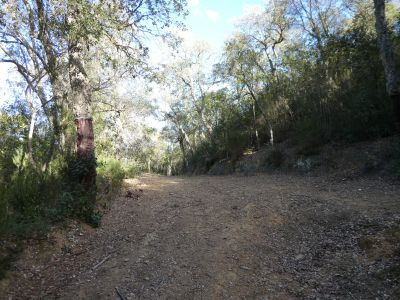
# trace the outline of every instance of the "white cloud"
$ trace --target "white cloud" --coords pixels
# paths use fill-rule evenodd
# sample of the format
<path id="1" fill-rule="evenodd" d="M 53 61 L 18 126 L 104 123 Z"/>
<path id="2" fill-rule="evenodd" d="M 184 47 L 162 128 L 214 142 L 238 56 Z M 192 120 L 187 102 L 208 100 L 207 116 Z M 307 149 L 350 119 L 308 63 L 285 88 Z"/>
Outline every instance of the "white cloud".
<path id="1" fill-rule="evenodd" d="M 199 0 L 188 0 L 188 5 L 193 7 L 197 7 L 199 4 Z"/>
<path id="2" fill-rule="evenodd" d="M 206 13 L 207 17 L 212 21 L 217 21 L 219 17 L 219 13 L 213 10 L 207 10 Z"/>

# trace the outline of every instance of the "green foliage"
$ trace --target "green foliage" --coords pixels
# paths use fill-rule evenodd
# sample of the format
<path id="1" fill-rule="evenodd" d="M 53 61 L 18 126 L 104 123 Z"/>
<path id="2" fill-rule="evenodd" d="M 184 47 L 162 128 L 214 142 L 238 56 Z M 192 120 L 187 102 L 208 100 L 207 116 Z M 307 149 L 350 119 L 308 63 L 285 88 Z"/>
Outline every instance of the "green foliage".
<path id="1" fill-rule="evenodd" d="M 125 160 L 124 168 L 125 172 L 125 176 L 128 178 L 132 178 L 138 176 L 143 173 L 143 172 L 145 168 L 144 164 L 139 162 L 138 161 L 133 159 L 128 159 L 130 160 Z"/>
<path id="2" fill-rule="evenodd" d="M 0 206 L 1 210 L 0 219 L 0 234 L 10 235 L 14 235 L 21 238 L 26 238 L 34 236 L 41 237 L 47 230 L 50 223 L 62 221 L 66 218 L 77 218 L 94 226 L 98 226 L 100 221 L 100 216 L 96 210 L 95 191 L 88 191 L 82 186 L 73 181 L 67 179 L 72 177 L 64 176 L 69 171 L 64 169 L 55 170 L 55 166 L 53 166 L 53 174 L 39 174 L 35 171 L 29 168 L 14 174 L 11 181 L 7 185 L 2 187 L 0 198 Z M 64 162 L 63 166 L 68 165 Z"/>
<path id="3" fill-rule="evenodd" d="M 93 155 L 82 157 L 77 157 L 73 156 L 68 156 L 68 162 L 66 172 L 70 182 L 74 182 L 78 185 L 83 184 L 86 177 L 95 174 L 97 163 L 96 157 Z"/>
<path id="4" fill-rule="evenodd" d="M 58 204 L 56 208 L 52 213 L 53 220 L 57 221 L 61 221 L 64 217 L 77 218 L 95 227 L 99 227 L 101 219 L 101 215 L 96 209 L 96 204 L 93 200 L 95 196 L 93 191 L 89 193 L 82 188 L 76 188 L 69 191 L 62 191 L 59 197 Z"/>
<path id="5" fill-rule="evenodd" d="M 8 183 L 7 187 L 3 187 L 0 197 L 0 204 L 4 210 L 0 217 L 0 234 L 15 235 L 18 237 L 24 238 L 43 235 L 47 229 L 48 223 L 46 220 L 47 216 L 47 209 L 53 206 L 57 196 L 58 187 L 58 183 L 53 177 L 45 178 L 40 176 L 32 170 L 28 170 L 14 176 L 12 181 Z"/>
<path id="6" fill-rule="evenodd" d="M 279 168 L 283 164 L 285 157 L 284 158 L 284 153 L 280 150 L 276 148 L 273 148 L 267 155 L 265 161 L 266 165 L 271 167 L 274 168 Z"/>
<path id="7" fill-rule="evenodd" d="M 98 165 L 97 170 L 97 177 L 98 185 L 101 186 L 106 187 L 106 189 L 112 191 L 120 188 L 125 178 L 131 178 L 137 176 L 141 174 L 145 168 L 143 164 L 133 159 L 117 159 L 112 157 L 104 156 L 100 156 Z"/>
<path id="8" fill-rule="evenodd" d="M 4 196 L 4 197 L 10 199 L 10 204 L 13 209 L 16 220 L 30 220 L 43 213 L 43 208 L 52 201 L 56 195 L 54 194 L 59 188 L 57 187 L 58 183 L 54 178 L 49 177 L 45 178 L 34 171 L 29 169 L 20 174 L 16 174 L 13 179 Z"/>
<path id="9" fill-rule="evenodd" d="M 120 187 L 126 175 L 126 172 L 122 165 L 120 161 L 116 159 L 105 159 L 100 162 L 98 168 L 97 167 L 98 179 L 102 185 L 109 185 L 112 191 L 113 190 Z"/>
<path id="10" fill-rule="evenodd" d="M 339 6 L 337 2 L 320 1 L 310 2 L 308 6 L 302 6 L 300 1 L 275 1 L 265 12 L 244 20 L 240 25 L 236 34 L 226 42 L 222 61 L 215 66 L 214 73 L 228 87 L 215 92 L 201 94 L 192 88 L 192 98 L 188 97 L 190 90 L 179 96 L 186 99 L 186 103 L 178 103 L 173 107 L 174 113 L 169 119 L 176 134 L 172 136 L 172 141 L 179 141 L 182 154 L 183 171 L 203 170 L 207 172 L 210 163 L 226 158 L 233 161 L 239 158 L 246 149 L 256 149 L 269 141 L 272 128 L 275 142 L 288 140 L 296 146 L 297 154 L 306 156 L 318 154 L 324 144 L 335 142 L 351 143 L 396 134 L 392 103 L 387 95 L 384 71 L 379 52 L 373 7 L 370 3 L 358 2 L 350 5 L 351 11 Z M 388 5 L 388 20 L 397 61 L 400 61 L 399 11 Z M 273 152 L 266 163 L 275 167 L 279 165 L 282 158 L 278 152 Z M 177 81 L 176 88 L 180 89 L 181 80 Z M 301 17 L 301 24 L 294 21 Z M 198 85 L 206 85 L 198 80 Z M 210 125 L 206 129 L 204 123 Z M 318 5 L 322 3 L 333 5 Z M 208 77 L 202 73 L 202 78 Z M 320 18 L 313 19 L 313 15 Z"/>
<path id="11" fill-rule="evenodd" d="M 12 175 L 15 171 L 21 160 L 24 155 L 22 144 L 19 138 L 24 135 L 26 127 L 24 123 L 24 118 L 20 115 L 16 115 L 9 113 L 6 111 L 0 111 L 0 183 L 6 184 L 10 180 Z M 18 156 L 18 160 L 16 160 L 16 156 Z"/>
<path id="12" fill-rule="evenodd" d="M 291 133 L 290 137 L 293 144 L 297 146 L 297 153 L 304 156 L 319 154 L 321 147 L 328 139 L 324 135 L 324 131 L 321 125 L 311 119 L 306 119 L 298 123 Z"/>

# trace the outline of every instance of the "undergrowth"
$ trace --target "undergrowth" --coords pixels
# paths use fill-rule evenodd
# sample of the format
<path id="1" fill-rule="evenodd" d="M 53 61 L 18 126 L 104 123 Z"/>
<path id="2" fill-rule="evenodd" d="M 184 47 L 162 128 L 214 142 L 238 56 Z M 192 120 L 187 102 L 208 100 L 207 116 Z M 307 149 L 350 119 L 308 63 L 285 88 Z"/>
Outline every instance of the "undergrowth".
<path id="1" fill-rule="evenodd" d="M 56 157 L 52 162 L 47 174 L 41 174 L 29 167 L 25 167 L 21 170 L 16 170 L 8 180 L 1 178 L 0 197 L 0 280 L 6 273 L 19 250 L 21 241 L 33 239 L 40 240 L 45 238 L 51 226 L 69 219 L 77 219 L 89 224 L 94 227 L 98 227 L 101 222 L 102 214 L 99 204 L 105 195 L 110 195 L 121 187 L 124 178 L 138 175 L 142 169 L 140 165 L 134 162 L 123 163 L 115 159 L 102 159 L 97 165 L 97 185 L 91 190 L 87 190 L 79 181 L 86 169 L 72 157 Z"/>

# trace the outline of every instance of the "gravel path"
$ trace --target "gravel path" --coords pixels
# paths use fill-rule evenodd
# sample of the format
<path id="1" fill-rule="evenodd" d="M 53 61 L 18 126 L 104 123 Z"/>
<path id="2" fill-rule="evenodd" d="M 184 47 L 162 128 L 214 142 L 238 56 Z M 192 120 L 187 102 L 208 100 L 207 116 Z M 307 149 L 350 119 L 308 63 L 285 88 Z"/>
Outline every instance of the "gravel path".
<path id="1" fill-rule="evenodd" d="M 266 174 L 248 177 L 236 176 L 210 177 L 166 177 L 149 175 L 127 181 L 126 190 L 113 201 L 100 229 L 94 230 L 79 224 L 72 226 L 62 239 L 55 234 L 54 243 L 58 251 L 42 249 L 32 251 L 17 263 L 7 283 L 9 287 L 3 294 L 5 299 L 24 299 L 28 298 L 51 299 L 281 299 L 400 299 L 400 187 L 375 179 L 363 179 L 348 181 L 334 181 L 324 178 Z"/>

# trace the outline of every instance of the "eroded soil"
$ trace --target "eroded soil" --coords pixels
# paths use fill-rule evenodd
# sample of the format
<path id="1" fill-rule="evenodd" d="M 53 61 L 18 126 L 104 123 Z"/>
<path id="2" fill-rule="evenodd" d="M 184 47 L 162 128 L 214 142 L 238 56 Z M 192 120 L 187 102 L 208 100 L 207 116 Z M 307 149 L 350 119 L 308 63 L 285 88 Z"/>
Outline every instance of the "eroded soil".
<path id="1" fill-rule="evenodd" d="M 56 250 L 37 249 L 19 260 L 2 286 L 4 290 L 0 297 L 6 299 L 204 299 L 315 299 L 399 299 L 400 292 L 400 186 L 387 184 L 378 179 L 338 180 L 292 175 L 274 175 L 207 177 L 166 177 L 150 175 L 127 181 L 126 189 L 114 200 L 99 229 L 95 230 L 79 225 L 73 226 L 61 237 L 54 233 L 53 239 Z"/>

